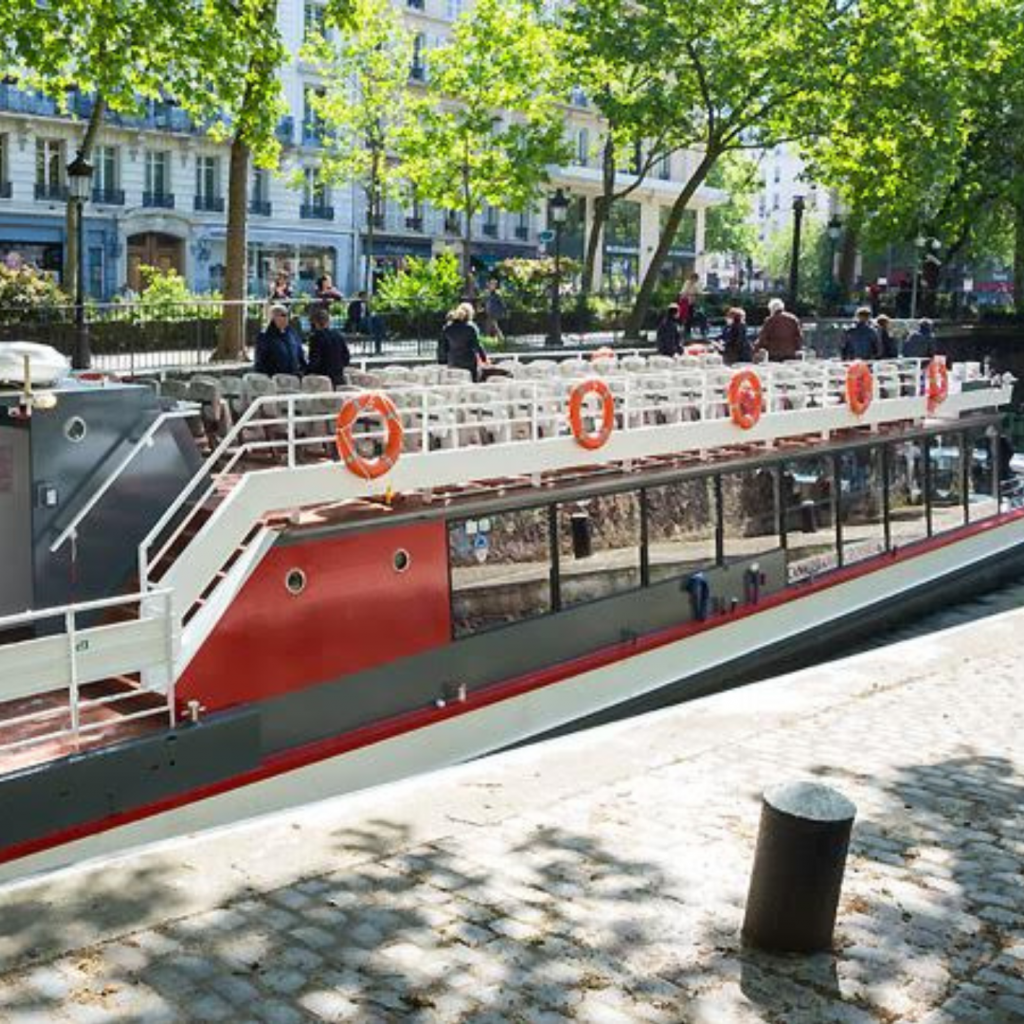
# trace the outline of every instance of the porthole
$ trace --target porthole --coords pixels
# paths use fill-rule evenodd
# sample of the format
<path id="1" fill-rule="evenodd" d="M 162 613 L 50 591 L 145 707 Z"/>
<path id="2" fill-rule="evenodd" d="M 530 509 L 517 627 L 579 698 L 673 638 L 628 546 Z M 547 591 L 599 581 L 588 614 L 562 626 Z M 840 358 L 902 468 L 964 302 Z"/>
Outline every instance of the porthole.
<path id="1" fill-rule="evenodd" d="M 401 573 L 405 572 L 411 564 L 411 557 L 408 551 L 404 549 L 399 549 L 394 553 L 393 560 L 393 565 L 396 572 Z"/>
<path id="2" fill-rule="evenodd" d="M 297 596 L 305 590 L 307 582 L 306 574 L 300 569 L 294 568 L 287 573 L 285 580 L 285 585 L 288 592 L 293 596 Z"/>
<path id="3" fill-rule="evenodd" d="M 67 420 L 64 426 L 64 434 L 67 440 L 73 443 L 79 443 L 84 440 L 87 434 L 87 425 L 84 419 L 79 416 L 74 416 Z"/>

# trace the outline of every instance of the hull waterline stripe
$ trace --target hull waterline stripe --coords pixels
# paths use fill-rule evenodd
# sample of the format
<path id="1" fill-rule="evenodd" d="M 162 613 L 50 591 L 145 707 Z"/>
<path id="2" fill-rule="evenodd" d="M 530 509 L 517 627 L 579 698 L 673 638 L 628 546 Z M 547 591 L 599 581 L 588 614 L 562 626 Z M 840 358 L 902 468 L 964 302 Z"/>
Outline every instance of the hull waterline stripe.
<path id="1" fill-rule="evenodd" d="M 313 742 L 267 758 L 259 767 L 238 776 L 184 792 L 153 803 L 82 824 L 0 850 L 0 865 L 52 848 L 210 798 L 429 726 L 499 703 L 707 631 L 804 598 L 903 562 L 1024 519 L 1024 508 L 927 539 L 842 569 L 834 570 L 820 580 L 793 585 L 759 601 L 701 622 L 691 622 L 606 646 L 597 651 L 531 673 L 494 683 L 470 694 L 465 702 L 450 704 L 443 708 L 420 708 L 352 731 L 343 735 Z"/>

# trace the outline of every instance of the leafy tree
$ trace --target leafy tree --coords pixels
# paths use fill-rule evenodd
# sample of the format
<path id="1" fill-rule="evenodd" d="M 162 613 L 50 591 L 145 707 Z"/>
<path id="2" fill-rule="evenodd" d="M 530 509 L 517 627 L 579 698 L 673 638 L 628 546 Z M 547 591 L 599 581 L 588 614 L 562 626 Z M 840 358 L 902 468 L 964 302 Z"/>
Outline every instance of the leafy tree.
<path id="1" fill-rule="evenodd" d="M 539 0 L 480 0 L 471 11 L 458 18 L 447 44 L 431 52 L 425 93 L 410 100 L 410 117 L 402 128 L 400 150 L 406 178 L 419 196 L 438 207 L 461 211 L 463 235 L 463 273 L 467 289 L 472 291 L 472 218 L 487 205 L 520 212 L 533 206 L 548 176 L 547 167 L 566 157 L 560 101 L 562 86 L 552 27 L 541 22 Z"/>
<path id="2" fill-rule="evenodd" d="M 395 192 L 401 183 L 401 164 L 391 158 L 408 113 L 409 76 L 413 53 L 413 38 L 399 10 L 388 0 L 354 0 L 349 30 L 331 39 L 320 37 L 305 47 L 304 55 L 321 73 L 327 82 L 324 93 L 314 98 L 314 108 L 324 124 L 327 151 L 321 169 L 325 180 L 335 184 L 355 182 L 362 188 L 366 204 L 365 289 L 370 292 L 373 283 L 372 264 L 375 216 L 385 197 Z"/>
<path id="3" fill-rule="evenodd" d="M 9 324 L 59 318 L 61 313 L 60 307 L 68 305 L 69 300 L 49 275 L 28 264 L 10 265 L 0 260 L 0 323 Z"/>
<path id="4" fill-rule="evenodd" d="M 624 55 L 642 68 L 661 68 L 659 114 L 651 119 L 649 133 L 671 148 L 696 151 L 697 157 L 665 221 L 660 238 L 627 323 L 627 331 L 635 336 L 645 317 L 663 265 L 691 199 L 723 155 L 740 150 L 765 148 L 823 130 L 821 95 L 839 86 L 847 73 L 845 24 L 857 10 L 836 0 L 763 0 L 755 5 L 746 0 L 645 0 L 625 6 L 612 0 L 576 0 L 581 5 L 606 4 L 608 21 L 621 26 Z M 634 50 L 631 40 L 666 39 L 652 51 L 641 44 Z"/>
<path id="5" fill-rule="evenodd" d="M 704 251 L 752 257 L 758 248 L 757 230 L 751 219 L 752 201 L 760 187 L 759 163 L 747 153 L 733 152 L 722 158 L 709 173 L 707 180 L 708 186 L 722 189 L 727 195 L 726 203 L 709 207 L 706 214 Z"/>
<path id="6" fill-rule="evenodd" d="M 395 312 L 416 315 L 426 312 L 435 313 L 447 310 L 456 304 L 461 291 L 462 283 L 457 259 L 452 253 L 443 253 L 429 259 L 407 258 L 403 268 L 384 277 L 379 286 L 376 307 L 383 312 Z"/>

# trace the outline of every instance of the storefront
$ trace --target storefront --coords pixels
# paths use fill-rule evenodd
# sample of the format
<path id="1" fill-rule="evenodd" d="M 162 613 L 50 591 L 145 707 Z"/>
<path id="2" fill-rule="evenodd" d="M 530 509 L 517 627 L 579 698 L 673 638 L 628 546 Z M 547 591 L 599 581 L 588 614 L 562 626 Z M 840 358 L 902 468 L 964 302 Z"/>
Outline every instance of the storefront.
<path id="1" fill-rule="evenodd" d="M 373 291 L 384 277 L 402 270 L 409 256 L 428 260 L 432 255 L 432 244 L 429 238 L 408 238 L 403 236 L 385 235 L 375 235 L 373 240 L 372 265 Z M 363 258 L 360 262 L 360 274 L 357 283 L 357 290 L 363 289 L 366 281 L 367 237 L 363 233 L 361 240 Z"/>

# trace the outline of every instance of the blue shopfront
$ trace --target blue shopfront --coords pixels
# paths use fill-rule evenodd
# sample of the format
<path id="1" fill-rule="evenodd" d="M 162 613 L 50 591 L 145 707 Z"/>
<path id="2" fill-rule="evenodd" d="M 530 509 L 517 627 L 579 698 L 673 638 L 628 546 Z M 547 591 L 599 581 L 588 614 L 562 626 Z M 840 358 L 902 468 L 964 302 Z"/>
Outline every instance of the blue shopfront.
<path id="1" fill-rule="evenodd" d="M 17 261 L 31 264 L 53 276 L 58 282 L 62 281 L 66 234 L 66 226 L 63 216 L 50 216 L 9 214 L 0 218 L 0 260 Z M 122 254 L 118 238 L 116 221 L 112 219 L 91 218 L 87 215 L 84 223 L 86 290 L 90 297 L 101 300 L 110 298 L 118 287 L 119 264 Z"/>

